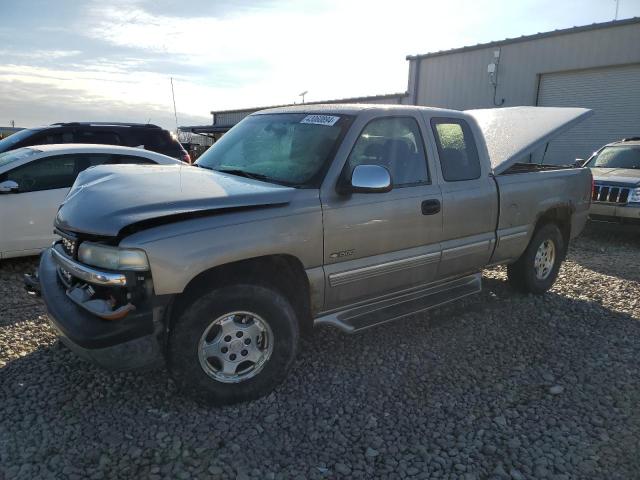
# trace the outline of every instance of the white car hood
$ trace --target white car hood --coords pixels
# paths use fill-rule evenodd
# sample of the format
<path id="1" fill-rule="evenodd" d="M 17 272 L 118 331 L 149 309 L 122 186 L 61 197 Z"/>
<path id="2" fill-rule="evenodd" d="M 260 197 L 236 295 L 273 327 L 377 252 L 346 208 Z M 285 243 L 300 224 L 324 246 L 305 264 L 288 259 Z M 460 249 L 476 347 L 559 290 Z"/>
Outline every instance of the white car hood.
<path id="1" fill-rule="evenodd" d="M 475 119 L 483 133 L 488 151 L 493 173 L 500 174 L 516 163 L 543 146 L 551 140 L 592 114 L 592 110 L 580 108 L 545 107 L 524 107 L 490 108 L 464 111 Z"/>

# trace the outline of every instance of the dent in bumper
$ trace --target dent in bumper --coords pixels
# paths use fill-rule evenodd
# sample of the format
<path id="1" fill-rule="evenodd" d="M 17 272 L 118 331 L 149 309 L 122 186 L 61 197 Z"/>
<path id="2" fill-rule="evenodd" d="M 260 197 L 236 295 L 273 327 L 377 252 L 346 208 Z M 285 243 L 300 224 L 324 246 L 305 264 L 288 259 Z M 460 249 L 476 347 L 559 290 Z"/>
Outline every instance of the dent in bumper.
<path id="1" fill-rule="evenodd" d="M 41 255 L 39 274 L 42 297 L 47 307 L 49 320 L 60 335 L 62 341 L 82 357 L 107 368 L 121 370 L 142 369 L 160 365 L 164 362 L 162 351 L 154 324 L 153 310 L 137 311 L 118 321 L 109 321 L 98 318 L 79 307 L 68 298 L 64 287 L 58 278 L 55 264 L 48 250 Z"/>

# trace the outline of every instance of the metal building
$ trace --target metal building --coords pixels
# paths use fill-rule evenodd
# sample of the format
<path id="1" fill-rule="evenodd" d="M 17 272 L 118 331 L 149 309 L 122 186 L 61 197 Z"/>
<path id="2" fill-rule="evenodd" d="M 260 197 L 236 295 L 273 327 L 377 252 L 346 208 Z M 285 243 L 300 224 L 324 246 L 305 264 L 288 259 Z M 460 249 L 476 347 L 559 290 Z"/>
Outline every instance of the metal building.
<path id="1" fill-rule="evenodd" d="M 544 163 L 571 163 L 576 157 L 585 158 L 601 145 L 625 137 L 640 135 L 640 17 L 571 28 L 421 55 L 409 56 L 409 103 L 458 109 L 486 108 L 524 105 L 588 107 L 594 110 L 593 116 L 550 144 L 544 158 Z"/>

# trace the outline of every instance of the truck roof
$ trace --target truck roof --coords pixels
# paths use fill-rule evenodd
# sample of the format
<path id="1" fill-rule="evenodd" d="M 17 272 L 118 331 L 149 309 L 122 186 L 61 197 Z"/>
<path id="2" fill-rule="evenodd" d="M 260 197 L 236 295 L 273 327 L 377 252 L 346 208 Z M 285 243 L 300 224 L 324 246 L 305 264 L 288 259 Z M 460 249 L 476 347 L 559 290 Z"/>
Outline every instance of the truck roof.
<path id="1" fill-rule="evenodd" d="M 309 113 L 338 114 L 355 115 L 365 110 L 370 110 L 387 111 L 391 110 L 400 112 L 407 111 L 433 111 L 440 112 L 444 115 L 451 114 L 461 115 L 462 111 L 456 110 L 422 106 L 402 105 L 372 104 L 299 104 L 301 105 L 271 108 L 256 112 L 252 115 L 283 113 Z"/>

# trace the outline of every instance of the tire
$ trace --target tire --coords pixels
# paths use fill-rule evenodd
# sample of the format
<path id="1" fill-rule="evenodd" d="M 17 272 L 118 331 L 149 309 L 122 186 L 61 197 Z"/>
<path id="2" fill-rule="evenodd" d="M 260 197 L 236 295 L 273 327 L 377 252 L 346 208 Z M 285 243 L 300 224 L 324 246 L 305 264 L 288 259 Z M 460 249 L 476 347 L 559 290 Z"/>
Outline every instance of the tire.
<path id="1" fill-rule="evenodd" d="M 537 229 L 525 251 L 515 263 L 508 265 L 507 269 L 508 279 L 513 288 L 524 293 L 542 294 L 548 291 L 553 285 L 556 279 L 566 251 L 563 237 L 557 225 L 553 223 L 547 223 Z M 544 251 L 549 252 L 549 243 L 553 245 L 553 260 L 549 268 L 536 270 L 536 256 L 542 247 Z M 548 265 L 549 261 L 541 262 Z"/>
<path id="2" fill-rule="evenodd" d="M 217 405 L 231 404 L 255 399 L 269 393 L 284 379 L 291 368 L 297 353 L 299 338 L 299 325 L 293 308 L 287 299 L 277 291 L 262 286 L 240 284 L 220 288 L 191 300 L 182 311 L 176 320 L 168 342 L 168 362 L 171 373 L 179 388 L 196 398 Z M 245 348 L 250 349 L 246 358 L 261 357 L 259 361 L 243 361 L 242 355 L 247 355 Z M 224 371 L 225 366 L 237 366 L 237 371 L 228 374 Z M 246 348 L 244 343 L 252 339 L 252 343 Z M 208 358 L 208 351 L 214 351 L 214 356 Z M 231 362 L 232 355 L 238 356 Z M 245 332 L 244 337 L 240 336 L 240 332 Z M 228 315 L 235 312 L 233 317 Z"/>

